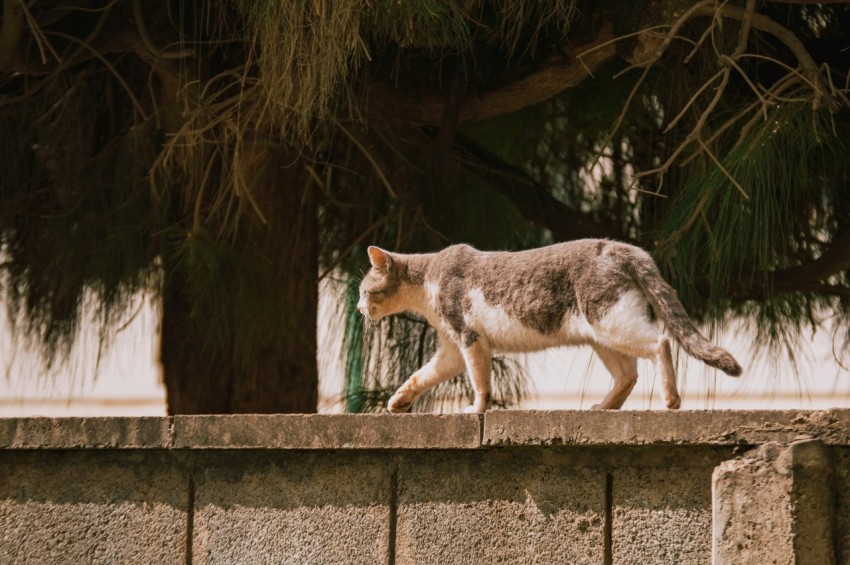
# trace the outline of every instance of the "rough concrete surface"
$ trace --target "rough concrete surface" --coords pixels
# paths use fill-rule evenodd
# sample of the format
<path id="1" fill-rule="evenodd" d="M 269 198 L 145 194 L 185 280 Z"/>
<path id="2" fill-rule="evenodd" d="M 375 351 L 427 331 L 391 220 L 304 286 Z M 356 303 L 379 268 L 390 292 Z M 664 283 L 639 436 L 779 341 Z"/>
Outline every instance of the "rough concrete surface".
<path id="1" fill-rule="evenodd" d="M 173 469 L 158 453 L 93 454 L 79 451 L 59 452 L 5 452 L 0 457 L 0 563 L 20 565 L 114 565 L 185 564 L 187 514 L 186 476 Z"/>
<path id="2" fill-rule="evenodd" d="M 530 445 L 632 445 L 665 444 L 716 445 L 756 444 L 773 441 L 788 442 L 803 438 L 817 437 L 830 444 L 847 444 L 850 440 L 850 410 L 833 410 L 828 411 L 760 410 L 749 411 L 729 410 L 707 411 L 540 411 L 496 410 L 485 413 L 482 444 L 493 446 Z"/>
<path id="3" fill-rule="evenodd" d="M 568 457 L 543 463 L 526 459 L 507 458 L 492 454 L 471 454 L 463 458 L 450 455 L 405 461 L 398 469 L 398 514 L 396 564 L 471 565 L 501 563 L 541 564 L 545 563 L 602 564 L 604 548 L 605 474 L 598 470 L 569 466 Z"/>
<path id="4" fill-rule="evenodd" d="M 711 533 L 711 494 L 710 483 L 714 464 L 696 466 L 643 467 L 612 470 L 612 556 L 614 565 L 676 564 L 683 565 L 710 563 Z M 686 459 L 682 463 L 692 463 Z"/>
<path id="5" fill-rule="evenodd" d="M 386 467 L 365 454 L 298 454 L 267 456 L 254 452 L 253 456 L 226 454 L 210 458 L 196 471 L 194 489 L 193 561 L 194 565 L 273 564 L 316 564 L 375 565 L 388 562 L 389 553 L 391 481 Z"/>
<path id="6" fill-rule="evenodd" d="M 833 489 L 835 496 L 835 506 L 833 511 L 836 519 L 835 532 L 836 562 L 842 564 L 850 564 L 850 448 L 846 447 L 832 448 L 833 464 Z"/>
<path id="7" fill-rule="evenodd" d="M 492 410 L 482 416 L 462 414 L 372 414 L 252 415 L 98 418 L 0 418 L 0 449 L 163 449 L 473 449 L 483 446 L 540 445 L 641 445 L 664 444 L 702 445 L 753 445 L 769 442 L 786 442 L 815 437 L 830 445 L 850 445 L 850 409 L 818 411 L 540 411 Z"/>
<path id="8" fill-rule="evenodd" d="M 153 449 L 169 447 L 171 440 L 171 418 L 147 417 L 48 418 L 0 418 L 0 448 L 13 449 L 57 449 L 80 448 L 137 449 Z"/>
<path id="9" fill-rule="evenodd" d="M 836 561 L 834 541 L 835 535 L 835 517 L 834 513 L 835 495 L 833 488 L 833 460 L 821 440 L 805 440 L 793 443 L 785 449 L 790 450 L 793 480 L 792 485 L 793 543 L 797 565 L 833 565 Z"/>
<path id="10" fill-rule="evenodd" d="M 244 448 L 275 449 L 473 449 L 480 446 L 480 417 L 476 414 L 439 415 L 435 414 L 405 414 L 397 415 L 379 414 L 343 415 L 306 415 L 174 416 L 175 448 L 239 449 Z"/>
<path id="11" fill-rule="evenodd" d="M 716 563 L 792 563 L 796 565 L 830 565 L 836 562 L 835 547 L 833 542 L 834 522 L 834 495 L 832 491 L 831 460 L 821 441 L 806 440 L 786 445 L 766 444 L 738 459 L 723 462 L 715 471 L 713 477 L 713 556 Z"/>
<path id="12" fill-rule="evenodd" d="M 790 540 L 792 535 L 792 520 L 790 503 L 791 483 L 790 469 L 787 459 L 779 459 L 784 447 L 778 444 L 768 444 L 742 458 L 723 462 L 714 472 L 712 480 L 713 510 L 713 544 L 712 553 L 714 561 L 719 564 L 770 563 L 789 564 L 794 563 L 791 543 L 778 543 L 778 540 Z"/>

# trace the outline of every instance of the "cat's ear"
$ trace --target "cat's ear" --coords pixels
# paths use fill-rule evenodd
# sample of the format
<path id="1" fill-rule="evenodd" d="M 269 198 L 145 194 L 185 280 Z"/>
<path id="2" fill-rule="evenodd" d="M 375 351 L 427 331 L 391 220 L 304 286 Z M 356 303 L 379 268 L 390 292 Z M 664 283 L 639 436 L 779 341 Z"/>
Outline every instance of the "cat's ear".
<path id="1" fill-rule="evenodd" d="M 392 266 L 393 262 L 392 256 L 387 252 L 375 246 L 370 246 L 367 250 L 370 262 L 373 267 L 379 271 L 387 271 Z"/>

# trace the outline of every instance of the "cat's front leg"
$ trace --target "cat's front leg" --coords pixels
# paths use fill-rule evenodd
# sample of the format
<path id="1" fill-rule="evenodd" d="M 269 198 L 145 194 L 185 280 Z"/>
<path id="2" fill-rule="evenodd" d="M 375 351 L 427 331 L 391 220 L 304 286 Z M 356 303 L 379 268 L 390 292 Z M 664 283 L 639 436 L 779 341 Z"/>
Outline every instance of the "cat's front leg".
<path id="1" fill-rule="evenodd" d="M 473 404 L 464 409 L 464 413 L 483 413 L 489 408 L 491 400 L 491 387 L 492 353 L 490 347 L 473 331 L 469 330 L 463 335 L 461 352 L 466 366 L 467 373 L 469 377 L 475 394 Z"/>
<path id="2" fill-rule="evenodd" d="M 413 374 L 395 393 L 388 402 L 388 410 L 392 413 L 403 413 L 409 411 L 412 404 L 418 396 L 434 386 L 457 375 L 464 370 L 464 360 L 457 346 L 446 340 L 441 340 L 440 346 L 432 359 L 424 366 Z"/>

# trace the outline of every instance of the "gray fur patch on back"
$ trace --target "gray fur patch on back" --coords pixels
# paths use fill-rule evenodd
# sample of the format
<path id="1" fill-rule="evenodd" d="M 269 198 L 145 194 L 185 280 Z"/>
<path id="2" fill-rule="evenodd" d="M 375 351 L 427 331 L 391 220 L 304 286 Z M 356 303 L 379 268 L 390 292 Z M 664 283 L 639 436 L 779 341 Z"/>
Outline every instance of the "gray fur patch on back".
<path id="1" fill-rule="evenodd" d="M 583 240 L 515 253 L 481 253 L 470 264 L 475 266 L 467 275 L 468 285 L 481 289 L 488 304 L 501 307 L 524 325 L 546 335 L 561 329 L 567 317 L 580 311 L 592 322 L 599 320 L 627 292 L 637 287 L 619 262 L 623 258 L 617 256 L 618 244 L 604 240 Z"/>
<path id="2" fill-rule="evenodd" d="M 469 311 L 470 305 L 467 294 L 470 288 L 480 289 L 488 305 L 500 307 L 524 325 L 545 334 L 557 331 L 563 324 L 567 314 L 576 309 L 576 294 L 572 283 L 568 265 L 555 249 L 548 248 L 514 253 L 498 252 L 479 252 L 468 246 L 453 246 L 435 255 L 428 271 L 428 278 L 436 278 L 441 289 L 440 304 L 440 313 L 455 331 L 462 332 L 463 314 Z M 449 284 L 452 289 L 447 294 L 445 290 Z"/>
<path id="3" fill-rule="evenodd" d="M 481 289 L 488 304 L 502 306 L 508 314 L 517 319 L 526 326 L 545 334 L 555 332 L 561 327 L 568 312 L 575 310 L 576 304 L 575 290 L 566 267 L 547 260 L 535 261 L 532 257 L 522 258 L 499 257 L 500 261 L 491 262 L 484 268 L 475 282 Z"/>
<path id="4" fill-rule="evenodd" d="M 588 272 L 581 280 L 583 288 L 581 309 L 588 321 L 594 323 L 602 319 L 605 315 L 620 299 L 627 291 L 636 288 L 629 277 L 612 269 L 605 272 Z"/>
<path id="5" fill-rule="evenodd" d="M 580 311 L 592 322 L 599 319 L 629 290 L 636 288 L 631 278 L 611 256 L 617 244 L 604 240 L 584 240 L 519 252 L 480 252 L 467 245 L 452 246 L 433 255 L 424 278 L 436 282 L 440 289 L 438 300 L 438 313 L 459 340 L 463 337 L 466 319 L 471 307 L 468 293 L 471 288 L 480 289 L 488 305 L 500 307 L 524 325 L 543 334 L 551 334 L 562 328 L 568 316 Z"/>

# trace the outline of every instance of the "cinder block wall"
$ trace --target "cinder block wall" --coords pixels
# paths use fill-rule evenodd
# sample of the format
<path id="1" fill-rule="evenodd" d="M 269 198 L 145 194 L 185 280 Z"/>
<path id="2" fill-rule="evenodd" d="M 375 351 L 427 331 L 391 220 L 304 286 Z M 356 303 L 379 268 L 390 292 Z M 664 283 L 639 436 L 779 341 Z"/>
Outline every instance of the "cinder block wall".
<path id="1" fill-rule="evenodd" d="M 810 412 L 760 411 L 672 412 L 494 411 L 478 415 L 381 415 L 203 416 L 166 418 L 0 419 L 0 564 L 330 564 L 421 564 L 559 563 L 618 564 L 761 563 L 850 563 L 850 410 Z"/>

